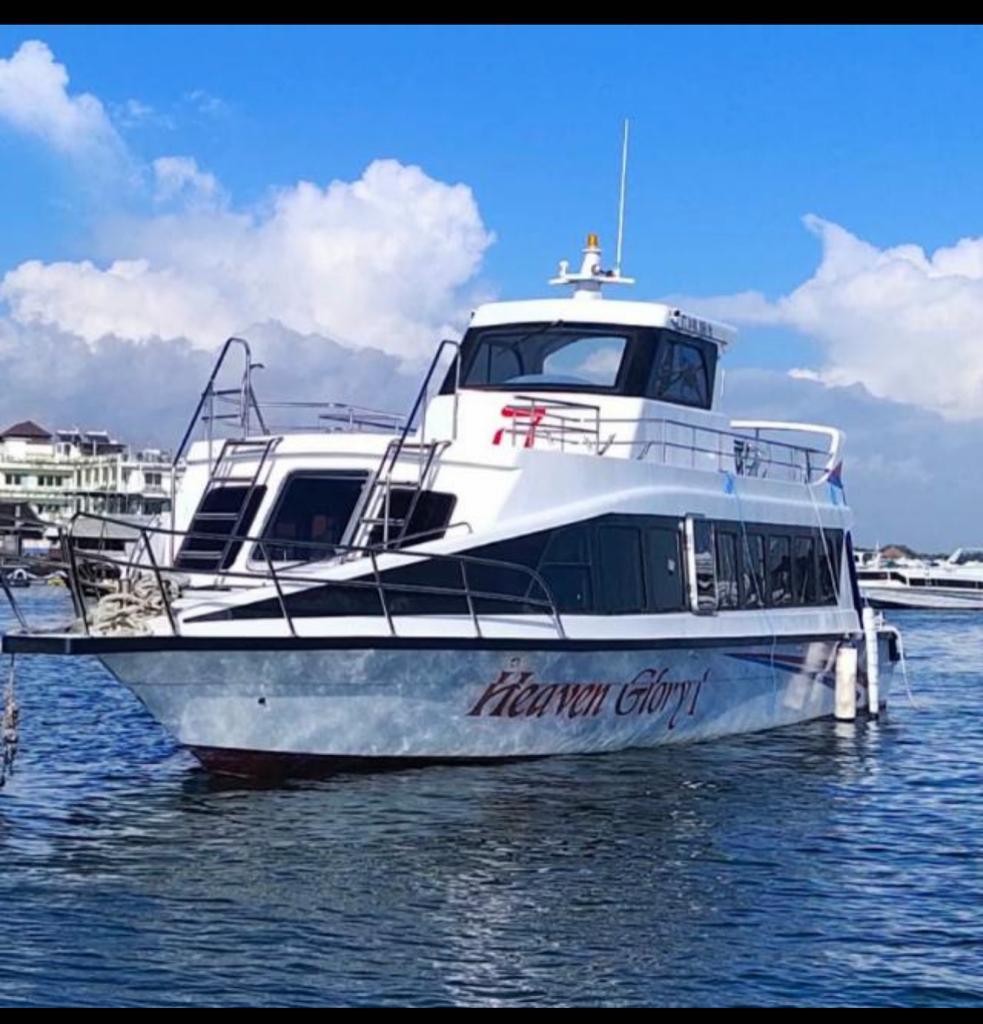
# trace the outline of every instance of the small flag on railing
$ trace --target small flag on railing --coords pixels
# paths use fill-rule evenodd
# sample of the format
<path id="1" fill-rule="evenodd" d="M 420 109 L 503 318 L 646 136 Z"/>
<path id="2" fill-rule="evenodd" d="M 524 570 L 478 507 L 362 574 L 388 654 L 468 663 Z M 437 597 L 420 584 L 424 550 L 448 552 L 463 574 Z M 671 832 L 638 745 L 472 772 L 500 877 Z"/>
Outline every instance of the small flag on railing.
<path id="1" fill-rule="evenodd" d="M 830 502 L 835 505 L 841 502 L 845 504 L 845 490 L 842 479 L 842 462 L 839 462 L 829 473 L 827 479 L 829 486 Z"/>
<path id="2" fill-rule="evenodd" d="M 731 494 L 735 493 L 735 480 L 732 474 L 724 470 L 724 481 L 723 490 L 725 494 Z"/>

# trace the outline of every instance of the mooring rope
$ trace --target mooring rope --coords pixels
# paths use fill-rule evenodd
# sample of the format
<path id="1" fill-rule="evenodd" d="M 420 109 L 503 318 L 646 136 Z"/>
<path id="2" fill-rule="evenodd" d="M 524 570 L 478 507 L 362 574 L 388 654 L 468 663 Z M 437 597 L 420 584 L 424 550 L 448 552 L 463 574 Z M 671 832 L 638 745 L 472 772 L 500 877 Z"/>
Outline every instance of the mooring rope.
<path id="1" fill-rule="evenodd" d="M 152 574 L 145 573 L 131 579 L 120 581 L 118 589 L 101 597 L 92 614 L 90 625 L 93 632 L 105 635 L 122 633 L 143 635 L 151 633 L 149 620 L 166 614 L 168 604 L 180 596 L 180 585 L 172 579 L 162 577 L 160 585 Z"/>
<path id="2" fill-rule="evenodd" d="M 2 721 L 2 756 L 0 756 L 0 789 L 4 786 L 8 775 L 12 773 L 18 745 L 18 731 L 19 709 L 16 698 L 15 687 L 15 655 L 11 654 L 10 667 L 4 695 L 4 703 Z"/>

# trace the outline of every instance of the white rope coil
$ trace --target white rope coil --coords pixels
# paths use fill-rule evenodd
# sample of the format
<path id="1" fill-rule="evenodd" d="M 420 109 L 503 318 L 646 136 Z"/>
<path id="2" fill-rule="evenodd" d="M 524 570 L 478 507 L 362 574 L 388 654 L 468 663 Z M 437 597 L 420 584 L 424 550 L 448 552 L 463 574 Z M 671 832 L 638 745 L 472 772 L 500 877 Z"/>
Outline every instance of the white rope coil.
<path id="1" fill-rule="evenodd" d="M 102 596 L 91 615 L 90 627 L 93 632 L 103 635 L 116 634 L 146 635 L 152 632 L 149 620 L 166 615 L 168 605 L 180 596 L 181 589 L 179 584 L 170 578 L 162 577 L 159 586 L 156 578 L 152 574 L 142 573 L 136 577 L 118 581 L 116 590 Z"/>

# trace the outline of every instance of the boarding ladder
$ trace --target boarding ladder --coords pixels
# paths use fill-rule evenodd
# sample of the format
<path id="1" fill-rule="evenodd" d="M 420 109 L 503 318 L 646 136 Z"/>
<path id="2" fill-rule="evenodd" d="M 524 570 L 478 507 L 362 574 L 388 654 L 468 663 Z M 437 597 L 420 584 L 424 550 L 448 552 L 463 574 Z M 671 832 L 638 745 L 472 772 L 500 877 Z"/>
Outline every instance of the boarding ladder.
<path id="1" fill-rule="evenodd" d="M 247 532 L 256 510 L 257 499 L 261 496 L 260 480 L 269 456 L 279 442 L 279 436 L 255 439 L 225 439 L 189 529 L 189 535 L 182 546 L 175 563 L 178 568 L 194 572 L 218 571 L 227 568 L 241 544 L 241 536 Z M 251 472 L 236 474 L 240 454 L 256 455 L 255 467 Z"/>
<path id="2" fill-rule="evenodd" d="M 355 547 L 385 546 L 398 547 L 407 536 L 422 493 L 426 490 L 436 459 L 446 442 L 408 442 L 400 438 L 389 441 L 378 469 L 367 489 L 353 535 L 353 543 Z"/>
<path id="3" fill-rule="evenodd" d="M 438 457 L 450 441 L 427 441 L 425 419 L 430 385 L 445 349 L 450 348 L 460 355 L 459 343 L 445 339 L 438 347 L 400 435 L 388 443 L 375 473 L 366 489 L 352 530 L 350 543 L 356 548 L 381 547 L 398 547 L 412 534 L 411 527 L 421 496 L 429 488 Z M 460 361 L 458 357 L 454 364 L 456 376 L 454 397 L 455 405 L 454 419 L 456 431 L 456 404 L 459 387 Z M 418 415 L 422 418 L 416 440 L 409 439 Z"/>

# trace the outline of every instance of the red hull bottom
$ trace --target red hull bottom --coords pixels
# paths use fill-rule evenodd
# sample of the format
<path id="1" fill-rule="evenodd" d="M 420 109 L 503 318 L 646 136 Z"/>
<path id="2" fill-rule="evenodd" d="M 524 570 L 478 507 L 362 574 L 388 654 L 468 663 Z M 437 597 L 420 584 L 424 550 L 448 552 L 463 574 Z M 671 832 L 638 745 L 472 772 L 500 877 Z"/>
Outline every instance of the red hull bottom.
<path id="1" fill-rule="evenodd" d="M 431 758 L 405 757 L 379 757 L 299 754 L 212 747 L 189 747 L 190 751 L 209 772 L 243 778 L 321 778 L 343 773 L 399 771 L 437 765 L 489 765 L 536 759 L 532 757 L 465 758 L 461 757 Z"/>

